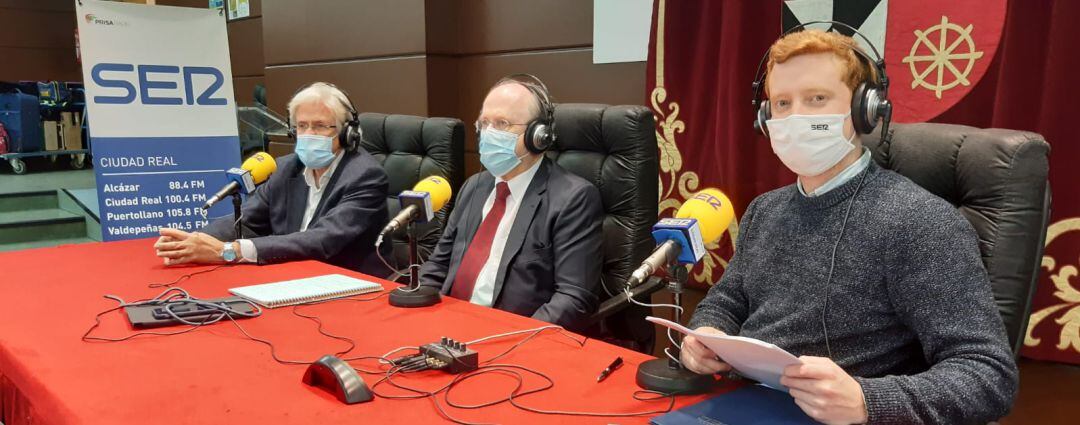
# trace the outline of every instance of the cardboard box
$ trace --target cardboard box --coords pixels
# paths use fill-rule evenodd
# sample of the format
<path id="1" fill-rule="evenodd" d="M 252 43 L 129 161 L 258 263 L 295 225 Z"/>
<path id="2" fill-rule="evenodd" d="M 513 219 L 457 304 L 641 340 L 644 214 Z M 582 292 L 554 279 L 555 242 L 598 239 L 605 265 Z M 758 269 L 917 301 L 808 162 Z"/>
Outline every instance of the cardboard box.
<path id="1" fill-rule="evenodd" d="M 61 143 L 60 128 L 59 122 L 55 121 L 42 121 L 43 128 L 45 151 L 52 151 L 61 150 L 63 147 Z"/>
<path id="2" fill-rule="evenodd" d="M 62 112 L 60 125 L 61 129 L 61 138 L 63 145 L 63 149 L 70 150 L 84 149 L 82 139 L 81 114 L 69 112 Z"/>

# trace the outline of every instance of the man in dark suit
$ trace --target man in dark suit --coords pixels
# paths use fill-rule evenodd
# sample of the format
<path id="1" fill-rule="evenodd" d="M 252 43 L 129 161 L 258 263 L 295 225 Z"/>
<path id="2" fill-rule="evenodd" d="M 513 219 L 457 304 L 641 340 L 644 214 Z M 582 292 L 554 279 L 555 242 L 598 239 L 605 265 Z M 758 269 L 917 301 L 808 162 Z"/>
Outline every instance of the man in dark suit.
<path id="1" fill-rule="evenodd" d="M 554 140 L 553 107 L 542 83 L 536 77 L 520 75 L 502 79 L 489 91 L 476 124 L 479 140 L 480 160 L 487 170 L 470 177 L 462 187 L 441 239 L 430 257 L 420 270 L 420 284 L 439 288 L 444 294 L 578 330 L 587 327 L 586 319 L 595 309 L 598 301 L 594 293 L 601 271 L 601 199 L 598 189 L 590 183 L 568 172 L 544 157 L 543 152 Z"/>
<path id="2" fill-rule="evenodd" d="M 154 249 L 166 264 L 247 262 L 264 264 L 313 259 L 374 275 L 385 275 L 388 271 L 377 258 L 374 247 L 378 232 L 388 219 L 386 204 L 388 178 L 378 162 L 359 146 L 360 136 L 355 110 L 345 94 L 331 84 L 315 83 L 299 91 L 287 105 L 296 143 L 295 153 L 279 158 L 279 169 L 244 202 L 242 209 L 245 238 L 236 240 L 231 216 L 214 221 L 200 232 L 187 232 L 163 227 Z"/>

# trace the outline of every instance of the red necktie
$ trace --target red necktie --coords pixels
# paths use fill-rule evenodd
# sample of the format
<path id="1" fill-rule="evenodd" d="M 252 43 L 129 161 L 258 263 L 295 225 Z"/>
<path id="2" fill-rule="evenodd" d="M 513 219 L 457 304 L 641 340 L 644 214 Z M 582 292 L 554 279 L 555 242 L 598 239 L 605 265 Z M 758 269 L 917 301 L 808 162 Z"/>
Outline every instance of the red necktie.
<path id="1" fill-rule="evenodd" d="M 490 255 L 491 245 L 506 208 L 506 200 L 510 190 L 506 182 L 499 182 L 496 187 L 496 194 L 494 204 L 482 222 L 467 249 L 458 269 L 450 292 L 451 296 L 467 301 L 471 299 L 477 277 Z"/>

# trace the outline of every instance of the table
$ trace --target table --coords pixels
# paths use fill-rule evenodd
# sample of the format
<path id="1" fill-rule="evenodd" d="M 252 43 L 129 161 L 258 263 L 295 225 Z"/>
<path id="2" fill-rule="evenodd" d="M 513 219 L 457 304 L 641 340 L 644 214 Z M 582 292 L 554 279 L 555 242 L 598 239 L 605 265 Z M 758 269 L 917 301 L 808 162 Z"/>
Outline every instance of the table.
<path id="1" fill-rule="evenodd" d="M 245 338 L 232 323 L 222 322 L 180 335 L 140 337 L 117 343 L 84 342 L 80 338 L 93 323 L 95 314 L 118 305 L 102 295 L 111 293 L 129 301 L 153 297 L 163 290 L 147 288 L 211 266 L 165 267 L 153 253 L 152 239 L 62 246 L 0 254 L 0 420 L 7 425 L 93 423 L 258 423 L 292 424 L 375 423 L 430 423 L 444 421 L 429 398 L 403 401 L 377 398 L 369 403 L 345 406 L 326 392 L 301 384 L 304 365 L 282 365 L 272 360 L 268 347 Z M 550 376 L 556 384 L 551 390 L 520 398 L 522 404 L 541 409 L 615 412 L 634 412 L 661 409 L 669 402 L 633 400 L 635 367 L 651 357 L 589 338 L 583 347 L 556 332 L 546 331 L 497 362 L 531 367 Z M 416 309 L 393 308 L 384 297 L 370 302 L 339 301 L 300 307 L 301 313 L 320 317 L 326 331 L 354 339 L 357 346 L 347 356 L 381 355 L 397 347 L 420 345 L 446 336 L 464 341 L 501 333 L 544 326 L 542 322 L 448 298 L 436 306 Z M 317 325 L 286 308 L 266 309 L 262 317 L 238 322 L 252 335 L 273 341 L 281 358 L 313 361 L 322 355 L 346 349 L 349 344 L 318 334 Z M 227 288 L 333 273 L 375 279 L 312 260 L 271 266 L 233 265 L 194 276 L 177 284 L 199 299 L 227 296 Z M 457 420 L 503 423 L 646 423 L 648 418 L 552 416 L 526 412 L 505 403 L 478 410 L 448 408 L 441 394 L 438 402 Z M 512 378 L 491 373 L 463 383 L 452 395 L 458 403 L 476 403 L 506 397 L 516 385 Z M 449 382 L 452 377 L 437 370 L 395 377 L 396 382 L 432 390 Z M 94 335 L 120 337 L 134 332 L 122 312 L 107 313 Z M 482 361 L 522 340 L 521 336 L 474 345 Z M 627 364 L 598 385 L 596 375 L 619 355 Z M 676 407 L 696 403 L 706 396 L 683 396 L 676 399 Z M 379 386 L 379 392 L 406 394 L 387 386 Z M 543 380 L 531 376 L 525 385 L 538 386 Z M 378 376 L 361 375 L 370 386 Z M 397 284 L 382 281 L 388 291 Z"/>

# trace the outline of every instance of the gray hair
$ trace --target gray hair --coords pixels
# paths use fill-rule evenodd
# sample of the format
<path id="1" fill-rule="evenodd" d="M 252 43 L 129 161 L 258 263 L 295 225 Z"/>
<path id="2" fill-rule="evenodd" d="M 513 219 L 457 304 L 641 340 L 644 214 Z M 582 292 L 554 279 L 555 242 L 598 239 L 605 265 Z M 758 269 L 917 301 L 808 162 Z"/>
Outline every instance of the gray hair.
<path id="1" fill-rule="evenodd" d="M 321 82 L 316 82 L 309 85 L 296 93 L 288 103 L 287 108 L 290 122 L 295 124 L 295 113 L 298 106 L 306 103 L 318 102 L 332 111 L 335 118 L 335 124 L 340 127 L 350 120 L 352 112 L 350 108 L 356 108 L 350 102 L 345 93 L 332 84 Z"/>

